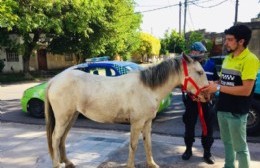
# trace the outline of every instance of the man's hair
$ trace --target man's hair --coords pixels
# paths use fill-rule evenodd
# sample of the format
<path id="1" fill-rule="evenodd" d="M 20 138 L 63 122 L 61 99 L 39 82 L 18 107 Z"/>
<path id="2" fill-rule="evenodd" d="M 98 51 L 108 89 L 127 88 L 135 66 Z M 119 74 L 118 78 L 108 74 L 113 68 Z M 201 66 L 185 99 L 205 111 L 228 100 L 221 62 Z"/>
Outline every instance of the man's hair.
<path id="1" fill-rule="evenodd" d="M 246 48 L 251 38 L 252 31 L 245 25 L 240 24 L 242 25 L 237 25 L 233 26 L 228 29 L 227 29 L 224 31 L 225 35 L 234 35 L 235 39 L 238 41 L 242 39 L 244 39 L 244 44 L 242 45 Z"/>

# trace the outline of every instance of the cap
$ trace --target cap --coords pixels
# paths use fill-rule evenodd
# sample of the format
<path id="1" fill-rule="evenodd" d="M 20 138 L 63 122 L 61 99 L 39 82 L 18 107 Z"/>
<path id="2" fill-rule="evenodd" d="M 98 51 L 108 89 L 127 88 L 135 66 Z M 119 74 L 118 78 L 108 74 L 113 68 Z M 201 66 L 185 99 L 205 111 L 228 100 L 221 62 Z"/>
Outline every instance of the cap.
<path id="1" fill-rule="evenodd" d="M 191 50 L 202 52 L 207 52 L 207 50 L 205 46 L 200 42 L 194 42 L 191 47 Z"/>

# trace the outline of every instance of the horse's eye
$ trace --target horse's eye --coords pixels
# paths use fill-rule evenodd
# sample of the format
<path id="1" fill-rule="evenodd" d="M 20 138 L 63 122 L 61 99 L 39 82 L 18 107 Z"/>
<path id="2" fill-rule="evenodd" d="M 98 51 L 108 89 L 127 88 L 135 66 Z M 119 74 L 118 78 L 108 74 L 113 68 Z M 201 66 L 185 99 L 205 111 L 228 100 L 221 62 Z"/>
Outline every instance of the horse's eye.
<path id="1" fill-rule="evenodd" d="M 204 74 L 204 72 L 202 71 L 197 71 L 197 72 L 200 76 Z"/>

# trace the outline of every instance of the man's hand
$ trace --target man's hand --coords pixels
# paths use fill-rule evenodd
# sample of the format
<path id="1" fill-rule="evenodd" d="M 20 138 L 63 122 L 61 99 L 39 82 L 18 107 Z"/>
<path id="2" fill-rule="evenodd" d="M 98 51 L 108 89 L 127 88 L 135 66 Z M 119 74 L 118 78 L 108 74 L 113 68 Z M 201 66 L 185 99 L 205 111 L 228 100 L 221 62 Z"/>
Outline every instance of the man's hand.
<path id="1" fill-rule="evenodd" d="M 209 85 L 201 90 L 203 92 L 205 93 L 203 94 L 211 94 L 216 92 L 217 90 L 217 86 L 218 84 L 212 81 L 209 81 Z"/>

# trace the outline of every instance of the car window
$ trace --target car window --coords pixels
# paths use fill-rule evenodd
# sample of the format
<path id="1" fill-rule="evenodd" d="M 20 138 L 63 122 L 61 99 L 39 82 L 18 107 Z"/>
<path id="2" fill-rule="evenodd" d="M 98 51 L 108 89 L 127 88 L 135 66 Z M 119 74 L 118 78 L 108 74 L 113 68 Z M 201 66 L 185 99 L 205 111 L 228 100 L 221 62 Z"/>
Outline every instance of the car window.
<path id="1" fill-rule="evenodd" d="M 105 76 L 116 76 L 116 73 L 114 69 L 107 67 L 105 68 L 91 68 L 87 71 L 91 74 Z"/>

